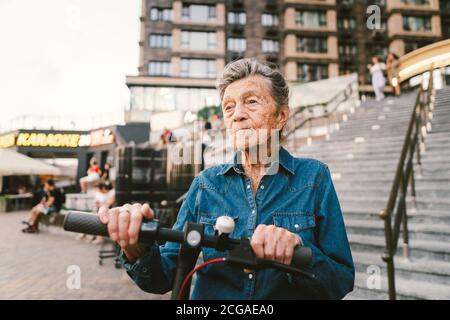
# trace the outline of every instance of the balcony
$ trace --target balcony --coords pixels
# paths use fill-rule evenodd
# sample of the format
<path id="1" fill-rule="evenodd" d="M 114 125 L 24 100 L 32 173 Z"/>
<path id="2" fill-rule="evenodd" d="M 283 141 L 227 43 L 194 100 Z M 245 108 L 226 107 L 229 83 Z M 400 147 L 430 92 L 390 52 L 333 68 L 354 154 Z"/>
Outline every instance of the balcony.
<path id="1" fill-rule="evenodd" d="M 243 9 L 244 5 L 244 1 L 242 0 L 231 0 L 231 3 L 230 4 L 232 9 Z"/>
<path id="2" fill-rule="evenodd" d="M 265 35 L 268 37 L 278 37 L 280 32 L 278 26 L 265 26 L 266 32 L 265 30 Z"/>
<path id="3" fill-rule="evenodd" d="M 231 35 L 236 36 L 242 36 L 244 35 L 245 27 L 244 25 L 238 24 L 230 24 L 232 25 L 228 25 L 228 31 L 229 31 Z"/>

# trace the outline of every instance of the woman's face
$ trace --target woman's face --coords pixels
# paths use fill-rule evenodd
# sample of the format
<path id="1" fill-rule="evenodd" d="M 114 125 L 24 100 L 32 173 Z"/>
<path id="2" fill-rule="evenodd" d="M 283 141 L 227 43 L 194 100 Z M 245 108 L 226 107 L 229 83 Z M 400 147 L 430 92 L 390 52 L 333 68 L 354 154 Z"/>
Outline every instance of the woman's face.
<path id="1" fill-rule="evenodd" d="M 281 130 L 288 118 L 289 114 L 289 110 L 287 106 L 283 106 L 278 110 L 272 95 L 266 79 L 261 75 L 252 76 L 233 82 L 225 89 L 222 102 L 223 115 L 228 134 L 232 141 L 233 147 L 238 150 L 247 150 L 258 145 L 266 144 L 270 138 L 272 130 Z"/>

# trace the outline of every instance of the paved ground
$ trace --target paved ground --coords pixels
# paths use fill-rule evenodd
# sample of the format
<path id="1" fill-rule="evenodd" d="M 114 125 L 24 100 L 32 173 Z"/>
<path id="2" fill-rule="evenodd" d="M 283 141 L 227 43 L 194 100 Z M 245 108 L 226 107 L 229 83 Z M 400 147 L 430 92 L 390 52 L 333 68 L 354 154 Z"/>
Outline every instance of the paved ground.
<path id="1" fill-rule="evenodd" d="M 23 234 L 20 230 L 24 227 L 19 222 L 26 218 L 26 212 L 0 213 L 0 299 L 139 299 L 169 299 L 168 295 L 154 295 L 143 292 L 133 283 L 123 269 L 115 269 L 111 259 L 105 261 L 103 266 L 98 266 L 97 253 L 99 246 L 75 240 L 76 234 L 65 232 L 60 228 L 54 227 L 43 228 L 39 234 Z M 67 274 L 67 268 L 72 265 L 79 266 L 81 273 L 81 289 L 68 289 L 66 283 L 71 274 Z"/>

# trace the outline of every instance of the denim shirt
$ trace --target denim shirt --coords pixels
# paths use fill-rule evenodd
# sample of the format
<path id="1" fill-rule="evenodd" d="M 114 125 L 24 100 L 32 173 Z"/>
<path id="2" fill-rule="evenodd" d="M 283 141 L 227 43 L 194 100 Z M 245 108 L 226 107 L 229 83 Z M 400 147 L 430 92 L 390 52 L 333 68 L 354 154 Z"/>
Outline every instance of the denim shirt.
<path id="1" fill-rule="evenodd" d="M 272 224 L 286 229 L 300 237 L 302 245 L 312 248 L 312 263 L 305 269 L 315 275 L 314 279 L 299 275 L 291 275 L 275 269 L 263 269 L 247 274 L 242 269 L 229 266 L 224 263 L 211 264 L 198 271 L 194 289 L 191 298 L 196 299 L 340 299 L 353 290 L 354 280 L 354 267 L 340 206 L 332 181 L 328 167 L 318 160 L 292 157 L 285 148 L 280 148 L 276 173 L 263 176 L 254 195 L 250 180 L 244 173 L 236 155 L 231 162 L 206 169 L 195 178 L 182 205 L 173 229 L 181 230 L 188 220 L 205 224 L 205 234 L 214 234 L 214 225 L 217 218 L 223 215 L 231 216 L 235 221 L 235 231 L 229 236 L 233 238 L 251 237 L 259 224 Z M 171 290 L 179 244 L 168 242 L 161 246 L 154 245 L 149 247 L 145 255 L 131 264 L 121 252 L 122 263 L 128 274 L 141 289 L 147 292 L 162 294 Z M 202 248 L 202 254 L 205 261 L 213 258 L 225 256 L 225 253 L 209 248 Z"/>

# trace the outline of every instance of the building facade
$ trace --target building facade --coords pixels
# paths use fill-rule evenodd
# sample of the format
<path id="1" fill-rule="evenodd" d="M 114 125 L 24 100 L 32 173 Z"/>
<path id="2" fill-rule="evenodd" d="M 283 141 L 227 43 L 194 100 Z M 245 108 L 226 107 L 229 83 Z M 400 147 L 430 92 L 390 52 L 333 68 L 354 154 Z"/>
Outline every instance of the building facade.
<path id="1" fill-rule="evenodd" d="M 194 112 L 205 106 L 215 106 L 221 104 L 214 86 L 216 77 L 227 63 L 242 57 L 254 57 L 276 64 L 291 82 L 308 82 L 349 73 L 358 72 L 361 91 L 371 91 L 370 76 L 367 66 L 372 56 L 377 55 L 385 59 L 389 51 L 401 56 L 420 47 L 450 36 L 449 17 L 450 0 L 224 0 L 219 1 L 209 0 L 142 0 L 139 72 L 139 76 L 127 76 L 127 84 L 131 92 L 131 110 L 137 112 L 141 111 L 160 112 L 177 110 Z M 379 18 L 374 28 L 366 23 L 373 12 L 367 9 L 374 5 Z"/>

